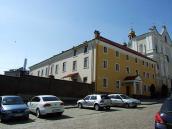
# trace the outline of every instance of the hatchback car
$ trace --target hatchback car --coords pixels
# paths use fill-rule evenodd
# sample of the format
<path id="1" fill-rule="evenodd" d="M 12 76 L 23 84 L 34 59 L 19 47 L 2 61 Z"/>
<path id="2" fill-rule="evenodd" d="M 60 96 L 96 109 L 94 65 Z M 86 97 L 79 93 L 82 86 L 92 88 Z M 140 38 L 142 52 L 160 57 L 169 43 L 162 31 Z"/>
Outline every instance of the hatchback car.
<path id="1" fill-rule="evenodd" d="M 92 94 L 94 95 L 89 95 L 87 96 L 83 99 L 77 101 L 77 104 L 79 108 L 88 107 L 93 108 L 98 111 L 99 110 L 102 108 L 105 108 L 109 110 L 111 105 L 111 101 L 109 97 L 107 96 L 109 95 L 103 94 Z"/>
<path id="2" fill-rule="evenodd" d="M 64 111 L 64 104 L 58 97 L 51 95 L 39 95 L 41 96 L 36 96 L 32 98 L 30 102 L 28 102 L 28 106 L 30 111 L 37 114 L 35 115 L 38 117 L 39 117 L 43 115 L 50 114 L 55 114 L 62 115 L 62 114 Z"/>
<path id="3" fill-rule="evenodd" d="M 141 104 L 141 101 L 130 97 L 126 95 L 122 94 L 110 94 L 109 96 L 112 102 L 112 106 L 116 106 L 131 107 L 137 107 L 137 105 Z"/>
<path id="4" fill-rule="evenodd" d="M 170 97 L 169 99 L 168 97 L 162 105 L 160 111 L 156 113 L 155 118 L 155 129 L 172 129 L 172 98 Z"/>
<path id="5" fill-rule="evenodd" d="M 0 96 L 0 122 L 1 122 L 11 119 L 11 118 L 22 117 L 26 119 L 29 119 L 29 110 L 27 106 L 23 101 L 21 97 L 17 96 Z"/>

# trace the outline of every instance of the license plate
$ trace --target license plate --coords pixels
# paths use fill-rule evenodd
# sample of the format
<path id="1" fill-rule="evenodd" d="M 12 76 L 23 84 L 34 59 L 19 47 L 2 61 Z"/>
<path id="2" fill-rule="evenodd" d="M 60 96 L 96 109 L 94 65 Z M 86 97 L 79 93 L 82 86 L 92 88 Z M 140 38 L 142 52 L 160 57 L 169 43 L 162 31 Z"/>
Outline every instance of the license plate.
<path id="1" fill-rule="evenodd" d="M 52 110 L 52 112 L 58 112 L 59 110 L 60 109 L 56 109 Z"/>
<path id="2" fill-rule="evenodd" d="M 15 114 L 16 117 L 23 116 L 23 114 L 22 114 L 18 113 L 20 114 Z"/>

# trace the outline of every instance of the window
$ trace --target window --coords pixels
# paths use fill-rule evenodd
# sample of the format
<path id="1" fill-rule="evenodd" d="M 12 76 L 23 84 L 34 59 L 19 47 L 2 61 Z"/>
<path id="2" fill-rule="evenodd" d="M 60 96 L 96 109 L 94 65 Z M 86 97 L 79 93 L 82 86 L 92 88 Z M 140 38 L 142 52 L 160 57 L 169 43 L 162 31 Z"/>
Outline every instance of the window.
<path id="1" fill-rule="evenodd" d="M 126 60 L 129 60 L 129 55 L 126 55 Z"/>
<path id="2" fill-rule="evenodd" d="M 157 63 L 157 68 L 159 71 L 159 65 Z"/>
<path id="3" fill-rule="evenodd" d="M 130 69 L 127 65 L 126 70 L 126 72 L 129 74 L 130 73 Z"/>
<path id="4" fill-rule="evenodd" d="M 87 53 L 88 51 L 88 46 L 86 46 L 88 45 L 84 46 L 84 53 Z"/>
<path id="5" fill-rule="evenodd" d="M 59 67 L 58 63 L 55 68 L 55 74 L 58 74 Z"/>
<path id="6" fill-rule="evenodd" d="M 37 74 L 37 76 L 40 76 L 40 71 L 38 71 Z"/>
<path id="7" fill-rule="evenodd" d="M 142 61 L 142 65 L 144 65 L 144 61 Z"/>
<path id="8" fill-rule="evenodd" d="M 50 74 L 50 75 L 54 75 L 53 74 L 54 65 L 51 65 Z"/>
<path id="9" fill-rule="evenodd" d="M 77 69 L 77 61 L 73 61 L 73 71 L 76 71 Z"/>
<path id="10" fill-rule="evenodd" d="M 147 61 L 146 64 L 147 68 L 149 65 L 149 63 Z"/>
<path id="11" fill-rule="evenodd" d="M 97 100 L 97 96 L 91 96 L 90 100 Z"/>
<path id="12" fill-rule="evenodd" d="M 107 53 L 108 50 L 107 47 L 104 47 L 103 51 L 104 49 L 104 53 Z"/>
<path id="13" fill-rule="evenodd" d="M 137 69 L 136 71 L 136 75 L 139 75 L 139 73 Z"/>
<path id="14" fill-rule="evenodd" d="M 89 100 L 90 98 L 90 96 L 87 96 L 83 99 L 85 100 Z"/>
<path id="15" fill-rule="evenodd" d="M 73 56 L 76 56 L 77 51 L 78 50 L 74 49 Z"/>
<path id="16" fill-rule="evenodd" d="M 152 69 L 154 67 L 153 63 L 152 65 Z"/>
<path id="17" fill-rule="evenodd" d="M 48 74 L 48 68 L 47 66 L 45 75 L 47 76 Z"/>
<path id="18" fill-rule="evenodd" d="M 135 63 L 139 62 L 138 61 L 136 57 L 135 59 Z"/>
<path id="19" fill-rule="evenodd" d="M 120 80 L 117 80 L 115 84 L 116 88 L 119 89 L 120 87 Z"/>
<path id="20" fill-rule="evenodd" d="M 108 83 L 106 78 L 104 78 L 103 81 L 103 87 L 107 87 L 108 84 L 106 83 Z"/>
<path id="21" fill-rule="evenodd" d="M 88 63 L 88 57 L 85 57 L 84 60 L 84 68 L 88 68 L 89 64 Z"/>
<path id="22" fill-rule="evenodd" d="M 120 67 L 119 64 L 116 64 L 115 66 L 115 70 L 119 72 L 120 71 Z"/>
<path id="23" fill-rule="evenodd" d="M 83 80 L 84 83 L 87 83 L 87 77 L 84 77 Z"/>
<path id="24" fill-rule="evenodd" d="M 147 78 L 149 78 L 149 73 L 147 73 Z"/>
<path id="25" fill-rule="evenodd" d="M 154 80 L 155 76 L 155 75 L 153 74 L 152 76 Z"/>
<path id="26" fill-rule="evenodd" d="M 66 72 L 66 62 L 63 62 L 63 72 Z"/>
<path id="27" fill-rule="evenodd" d="M 43 72 L 44 72 L 42 68 L 41 74 L 41 78 L 43 76 Z"/>
<path id="28" fill-rule="evenodd" d="M 119 51 L 116 51 L 116 57 L 119 57 Z"/>
<path id="29" fill-rule="evenodd" d="M 165 41 L 167 44 L 167 37 L 165 35 L 164 39 L 165 37 Z"/>
<path id="30" fill-rule="evenodd" d="M 103 62 L 103 68 L 107 68 L 108 66 L 108 62 L 109 61 L 105 60 Z"/>
<path id="31" fill-rule="evenodd" d="M 146 77 L 146 73 L 144 72 L 143 71 L 143 76 Z"/>
<path id="32" fill-rule="evenodd" d="M 35 97 L 30 101 L 33 102 L 40 102 L 40 98 L 39 97 Z"/>

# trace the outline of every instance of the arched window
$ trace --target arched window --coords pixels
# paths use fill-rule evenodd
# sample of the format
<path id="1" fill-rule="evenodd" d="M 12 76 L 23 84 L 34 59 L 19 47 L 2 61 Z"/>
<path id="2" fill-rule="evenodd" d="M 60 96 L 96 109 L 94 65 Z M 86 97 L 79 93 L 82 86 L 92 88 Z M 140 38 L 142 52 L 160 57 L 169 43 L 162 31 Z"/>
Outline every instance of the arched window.
<path id="1" fill-rule="evenodd" d="M 167 44 L 167 37 L 165 35 L 164 39 L 165 37 L 165 41 Z"/>

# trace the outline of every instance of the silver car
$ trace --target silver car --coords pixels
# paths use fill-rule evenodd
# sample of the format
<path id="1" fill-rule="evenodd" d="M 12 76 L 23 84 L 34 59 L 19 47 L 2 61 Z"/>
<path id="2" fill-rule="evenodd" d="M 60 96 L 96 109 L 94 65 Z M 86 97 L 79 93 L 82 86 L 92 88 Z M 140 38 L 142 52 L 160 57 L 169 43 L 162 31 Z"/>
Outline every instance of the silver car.
<path id="1" fill-rule="evenodd" d="M 131 107 L 137 107 L 137 105 L 141 104 L 141 101 L 130 97 L 126 95 L 122 94 L 110 94 L 109 96 L 112 102 L 112 106 L 116 106 Z"/>
<path id="2" fill-rule="evenodd" d="M 103 94 L 91 94 L 93 95 L 89 95 L 87 96 L 83 99 L 77 101 L 77 104 L 79 108 L 88 107 L 93 108 L 98 111 L 99 110 L 102 108 L 107 108 L 105 109 L 109 110 L 111 105 L 111 101 L 109 97 L 107 96 L 109 95 Z"/>

